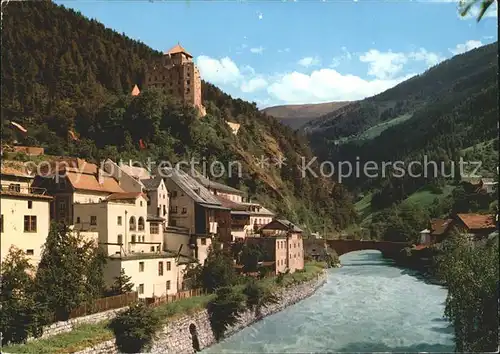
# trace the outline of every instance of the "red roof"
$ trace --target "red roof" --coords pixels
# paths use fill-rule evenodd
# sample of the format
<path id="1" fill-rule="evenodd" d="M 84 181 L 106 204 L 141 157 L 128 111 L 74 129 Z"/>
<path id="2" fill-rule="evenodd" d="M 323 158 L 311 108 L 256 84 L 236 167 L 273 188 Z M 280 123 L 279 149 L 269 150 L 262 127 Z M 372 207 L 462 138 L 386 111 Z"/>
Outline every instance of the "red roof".
<path id="1" fill-rule="evenodd" d="M 192 57 L 192 55 L 185 50 L 180 44 L 177 44 L 166 52 L 165 54 L 175 54 L 182 53 L 188 56 L 188 57 Z"/>
<path id="2" fill-rule="evenodd" d="M 428 245 L 417 245 L 412 248 L 415 250 L 420 250 L 424 249 L 428 247 Z"/>
<path id="3" fill-rule="evenodd" d="M 478 214 L 470 213 L 468 214 L 457 214 L 457 216 L 465 225 L 469 230 L 478 230 L 491 229 L 495 229 L 496 227 L 495 221 L 493 216 L 488 214 L 484 215 L 485 214 Z"/>

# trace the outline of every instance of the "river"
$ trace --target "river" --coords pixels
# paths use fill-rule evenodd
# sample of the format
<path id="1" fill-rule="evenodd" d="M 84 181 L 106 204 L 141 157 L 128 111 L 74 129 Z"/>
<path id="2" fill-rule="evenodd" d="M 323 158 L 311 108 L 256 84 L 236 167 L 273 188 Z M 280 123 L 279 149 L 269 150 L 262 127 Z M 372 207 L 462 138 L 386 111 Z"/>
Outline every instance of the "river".
<path id="1" fill-rule="evenodd" d="M 454 352 L 453 329 L 443 317 L 446 289 L 440 286 L 428 284 L 413 275 L 408 271 L 392 266 L 390 261 L 383 259 L 378 251 L 358 251 L 341 256 L 342 268 L 329 270 L 327 283 L 312 296 L 237 333 L 226 340 L 203 351 L 203 353 L 217 353 L 342 352 Z"/>

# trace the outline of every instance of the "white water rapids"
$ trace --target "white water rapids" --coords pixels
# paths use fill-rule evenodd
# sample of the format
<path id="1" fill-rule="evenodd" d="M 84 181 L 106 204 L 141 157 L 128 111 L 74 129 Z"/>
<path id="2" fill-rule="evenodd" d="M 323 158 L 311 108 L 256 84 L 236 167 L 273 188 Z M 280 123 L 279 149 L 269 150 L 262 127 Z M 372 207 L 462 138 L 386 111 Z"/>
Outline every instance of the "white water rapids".
<path id="1" fill-rule="evenodd" d="M 443 318 L 446 289 L 437 285 L 428 284 L 416 277 L 410 272 L 393 266 L 376 251 L 361 251 L 347 254 L 341 257 L 342 268 L 328 270 L 328 282 L 312 296 L 235 334 L 226 340 L 203 351 L 203 353 L 250 353 L 359 352 L 454 352 L 453 328 Z"/>

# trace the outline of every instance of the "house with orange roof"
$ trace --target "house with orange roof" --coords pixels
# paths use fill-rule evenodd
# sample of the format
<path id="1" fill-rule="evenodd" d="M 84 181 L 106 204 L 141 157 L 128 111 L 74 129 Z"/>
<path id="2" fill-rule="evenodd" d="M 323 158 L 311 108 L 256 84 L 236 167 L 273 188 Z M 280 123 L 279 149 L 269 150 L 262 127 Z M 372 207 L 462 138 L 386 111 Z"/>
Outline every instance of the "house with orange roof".
<path id="1" fill-rule="evenodd" d="M 53 198 L 48 195 L 44 189 L 33 187 L 32 182 L 34 178 L 33 174 L 29 172 L 22 163 L 3 160 L 1 166 L 1 171 L 0 178 L 1 182 L 0 203 L 1 214 L 0 219 L 0 259 L 3 260 L 8 253 L 10 248 L 14 246 L 24 251 L 33 266 L 36 266 L 40 261 L 42 253 L 42 247 L 49 233 L 50 221 L 50 204 Z"/>
<path id="2" fill-rule="evenodd" d="M 202 103 L 201 84 L 201 77 L 198 69 L 192 59 L 194 57 L 188 52 L 178 43 L 162 55 L 151 62 L 147 69 L 143 89 L 156 88 L 161 90 L 170 95 L 178 98 L 183 102 L 194 106 L 198 111 L 201 117 L 206 116 L 206 111 Z"/>
<path id="3" fill-rule="evenodd" d="M 113 193 L 121 193 L 125 192 L 117 179 L 107 173 L 95 164 L 86 161 L 81 159 L 65 159 L 63 160 L 53 161 L 42 173 L 36 176 L 33 184 L 37 187 L 46 189 L 48 194 L 54 197 L 51 209 L 51 219 L 71 225 L 74 223 L 73 206 L 80 203 L 92 203 L 101 201 Z"/>
<path id="4" fill-rule="evenodd" d="M 497 223 L 494 215 L 488 214 L 466 213 L 460 213 L 456 215 L 454 225 L 458 231 L 467 235 L 474 240 L 478 240 L 486 238 L 490 234 L 496 230 L 497 230 Z"/>

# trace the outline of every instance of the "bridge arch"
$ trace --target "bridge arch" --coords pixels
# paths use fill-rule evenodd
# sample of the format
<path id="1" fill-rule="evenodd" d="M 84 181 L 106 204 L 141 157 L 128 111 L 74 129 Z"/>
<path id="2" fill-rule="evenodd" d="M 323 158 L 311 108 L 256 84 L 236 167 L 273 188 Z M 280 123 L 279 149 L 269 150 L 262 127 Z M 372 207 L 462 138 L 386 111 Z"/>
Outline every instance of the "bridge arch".
<path id="1" fill-rule="evenodd" d="M 401 242 L 377 241 L 371 240 L 326 240 L 328 246 L 335 250 L 338 256 L 351 252 L 355 251 L 368 250 L 376 250 L 381 252 L 385 256 L 392 257 L 390 256 L 399 254 L 405 247 L 409 247 L 411 245 L 409 243 Z"/>

